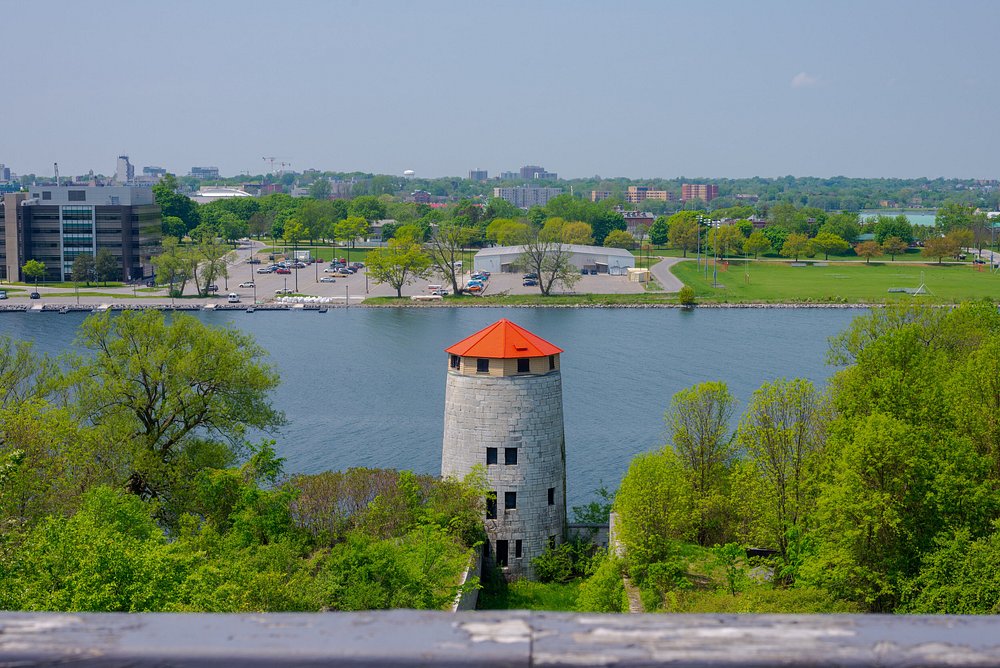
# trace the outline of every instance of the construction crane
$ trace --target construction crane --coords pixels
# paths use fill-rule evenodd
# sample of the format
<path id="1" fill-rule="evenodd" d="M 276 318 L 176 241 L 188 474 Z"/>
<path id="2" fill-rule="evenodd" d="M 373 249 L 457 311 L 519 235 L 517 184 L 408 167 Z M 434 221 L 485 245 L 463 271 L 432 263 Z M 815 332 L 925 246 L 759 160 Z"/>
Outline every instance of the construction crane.
<path id="1" fill-rule="evenodd" d="M 261 159 L 270 164 L 270 173 L 274 173 L 274 168 L 276 160 L 277 161 L 283 160 L 284 158 L 277 156 L 266 156 Z M 283 167 L 291 163 L 281 162 L 279 164 Z"/>

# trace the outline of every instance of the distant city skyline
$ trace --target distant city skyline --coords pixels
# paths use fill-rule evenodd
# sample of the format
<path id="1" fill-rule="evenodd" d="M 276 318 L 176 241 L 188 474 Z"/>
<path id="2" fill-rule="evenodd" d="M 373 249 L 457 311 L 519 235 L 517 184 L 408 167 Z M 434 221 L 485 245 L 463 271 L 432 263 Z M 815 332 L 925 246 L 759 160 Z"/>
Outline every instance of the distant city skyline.
<path id="1" fill-rule="evenodd" d="M 295 172 L 310 169 L 459 177 L 481 168 L 491 176 L 534 164 L 565 178 L 724 178 L 797 176 L 998 178 L 1000 81 L 992 49 L 1000 2 L 967 0 L 944 5 L 926 0 L 819 3 L 785 1 L 693 3 L 564 1 L 467 3 L 438 1 L 290 2 L 280 9 L 254 2 L 180 0 L 162 4 L 57 0 L 26 11 L 12 0 L 0 0 L 0 11 L 22 23 L 5 32 L 3 52 L 9 67 L 0 162 L 19 174 L 51 175 L 56 161 L 62 174 L 115 173 L 117 156 L 128 154 L 135 167 L 158 166 L 182 175 L 195 166 L 217 166 L 223 175 L 267 173 L 271 155 Z"/>

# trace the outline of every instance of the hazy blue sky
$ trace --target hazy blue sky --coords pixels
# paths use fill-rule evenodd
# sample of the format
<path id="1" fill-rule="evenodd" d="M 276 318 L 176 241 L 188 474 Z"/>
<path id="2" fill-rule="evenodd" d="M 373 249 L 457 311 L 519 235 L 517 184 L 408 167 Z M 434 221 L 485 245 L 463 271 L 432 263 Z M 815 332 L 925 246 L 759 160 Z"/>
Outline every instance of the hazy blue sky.
<path id="1" fill-rule="evenodd" d="M 51 174 L 54 160 L 64 174 L 113 172 L 116 154 L 126 151 L 135 165 L 160 165 L 183 175 L 194 165 L 219 167 L 224 174 L 265 171 L 263 156 L 279 156 L 297 170 L 309 168 L 390 173 L 414 168 L 419 176 L 465 175 L 472 167 L 497 172 L 535 163 L 564 176 L 692 177 L 795 176 L 997 177 L 1000 152 L 1000 50 L 997 43 L 1000 1 L 761 1 L 725 2 L 607 1 L 306 2 L 242 1 L 81 2 L 2 0 L 4 81 L 0 111 L 0 161 L 21 173 Z"/>

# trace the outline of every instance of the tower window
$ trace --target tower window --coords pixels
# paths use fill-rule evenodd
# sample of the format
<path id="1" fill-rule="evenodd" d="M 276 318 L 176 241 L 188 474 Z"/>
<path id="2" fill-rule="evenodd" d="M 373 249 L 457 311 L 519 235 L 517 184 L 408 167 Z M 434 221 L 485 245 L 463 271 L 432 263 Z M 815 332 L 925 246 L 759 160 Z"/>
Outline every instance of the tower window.
<path id="1" fill-rule="evenodd" d="M 522 559 L 522 540 L 518 538 L 515 542 L 515 558 Z"/>
<path id="2" fill-rule="evenodd" d="M 517 497 L 516 492 L 511 492 L 509 491 L 504 493 L 505 510 L 511 510 L 516 509 L 517 503 L 516 497 Z"/>
<path id="3" fill-rule="evenodd" d="M 494 465 L 498 463 L 498 449 L 494 447 L 488 447 L 486 450 L 486 465 Z"/>
<path id="4" fill-rule="evenodd" d="M 497 519 L 497 503 L 495 498 L 491 496 L 487 498 L 486 503 L 486 519 Z"/>
<path id="5" fill-rule="evenodd" d="M 489 373 L 489 364 L 490 360 L 487 358 L 477 358 L 477 373 Z"/>
<path id="6" fill-rule="evenodd" d="M 511 466 L 512 465 L 516 465 L 518 462 L 518 452 L 517 448 L 505 448 L 505 465 Z"/>
<path id="7" fill-rule="evenodd" d="M 451 368 L 456 370 L 460 369 L 460 365 L 461 359 L 458 355 L 450 355 L 450 364 Z"/>
<path id="8" fill-rule="evenodd" d="M 528 373 L 530 370 L 530 360 L 527 358 L 518 358 L 517 361 L 517 373 Z"/>
<path id="9" fill-rule="evenodd" d="M 504 567 L 508 565 L 508 540 L 496 540 L 496 564 L 500 567 Z"/>
<path id="10" fill-rule="evenodd" d="M 555 503 L 555 487 L 550 487 L 547 491 L 547 497 L 548 505 L 553 506 Z"/>
<path id="11" fill-rule="evenodd" d="M 72 190 L 68 192 L 68 201 L 73 201 L 77 202 L 86 201 L 86 191 L 82 190 Z"/>
<path id="12" fill-rule="evenodd" d="M 555 355 L 549 355 L 549 370 L 554 370 L 555 368 Z"/>

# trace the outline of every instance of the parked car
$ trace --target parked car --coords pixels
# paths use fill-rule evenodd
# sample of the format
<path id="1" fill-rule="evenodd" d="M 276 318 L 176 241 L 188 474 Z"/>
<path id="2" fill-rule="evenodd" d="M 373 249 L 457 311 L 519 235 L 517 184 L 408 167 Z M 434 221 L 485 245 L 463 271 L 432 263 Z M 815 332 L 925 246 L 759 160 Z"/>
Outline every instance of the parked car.
<path id="1" fill-rule="evenodd" d="M 330 266 L 332 267 L 328 267 L 323 270 L 324 273 L 335 273 L 340 271 L 341 269 L 338 267 L 334 267 Z"/>
<path id="2" fill-rule="evenodd" d="M 431 295 L 442 296 L 446 296 L 451 293 L 447 290 L 442 288 L 438 288 L 431 291 L 430 292 Z"/>
<path id="3" fill-rule="evenodd" d="M 488 276 L 483 273 L 475 273 L 471 275 L 471 279 L 484 281 L 488 279 Z"/>
<path id="4" fill-rule="evenodd" d="M 32 299 L 40 299 L 40 294 L 34 291 L 30 293 L 29 298 Z"/>
<path id="5" fill-rule="evenodd" d="M 467 287 L 471 288 L 472 287 L 476 287 L 483 288 L 484 286 L 484 282 L 479 280 L 471 280 L 467 283 Z"/>
<path id="6" fill-rule="evenodd" d="M 320 278 L 320 282 L 325 283 L 332 283 L 336 281 L 335 277 L 329 276 L 324 276 Z"/>
<path id="7" fill-rule="evenodd" d="M 214 284 L 210 284 L 209 286 L 208 284 L 207 291 L 210 292 L 218 292 L 219 290 L 218 286 Z"/>
<path id="8" fill-rule="evenodd" d="M 257 268 L 257 273 L 260 274 L 269 274 L 274 272 L 276 270 L 272 269 L 274 268 L 268 267 Z"/>
<path id="9" fill-rule="evenodd" d="M 351 275 L 352 274 L 345 269 L 338 269 L 331 275 L 338 277 L 350 277 Z"/>
<path id="10" fill-rule="evenodd" d="M 471 293 L 479 293 L 483 291 L 484 287 L 480 284 L 474 284 L 467 286 L 467 290 Z"/>
<path id="11" fill-rule="evenodd" d="M 538 286 L 538 281 L 534 279 L 525 278 L 522 283 L 523 286 L 529 287 Z"/>
<path id="12" fill-rule="evenodd" d="M 535 273 L 526 273 L 528 274 L 524 274 L 523 279 L 527 280 L 531 279 L 536 280 L 540 277 Z"/>
<path id="13" fill-rule="evenodd" d="M 297 269 L 301 269 L 306 268 L 306 264 L 302 262 L 296 262 L 292 263 L 291 267 Z"/>
<path id="14" fill-rule="evenodd" d="M 5 290 L 0 290 L 0 300 L 4 300 L 8 299 L 7 291 Z"/>
<path id="15" fill-rule="evenodd" d="M 280 295 L 293 294 L 294 290 L 291 288 L 279 288 L 275 290 L 275 295 Z"/>
<path id="16" fill-rule="evenodd" d="M 261 263 L 261 259 L 254 257 L 252 257 L 247 261 L 251 264 L 259 264 Z"/>
<path id="17" fill-rule="evenodd" d="M 240 283 L 238 287 L 241 288 L 252 288 L 256 287 L 254 281 L 249 281 L 241 283 Z"/>
<path id="18" fill-rule="evenodd" d="M 156 287 L 156 282 L 154 279 L 150 279 L 145 282 L 145 286 L 148 287 L 153 288 L 151 287 Z"/>
<path id="19" fill-rule="evenodd" d="M 275 273 L 280 274 L 291 274 L 291 270 L 287 268 L 283 267 L 279 267 L 279 268 L 275 270 Z"/>
<path id="20" fill-rule="evenodd" d="M 228 303 L 240 303 L 240 296 L 236 293 L 229 293 L 227 299 Z"/>

